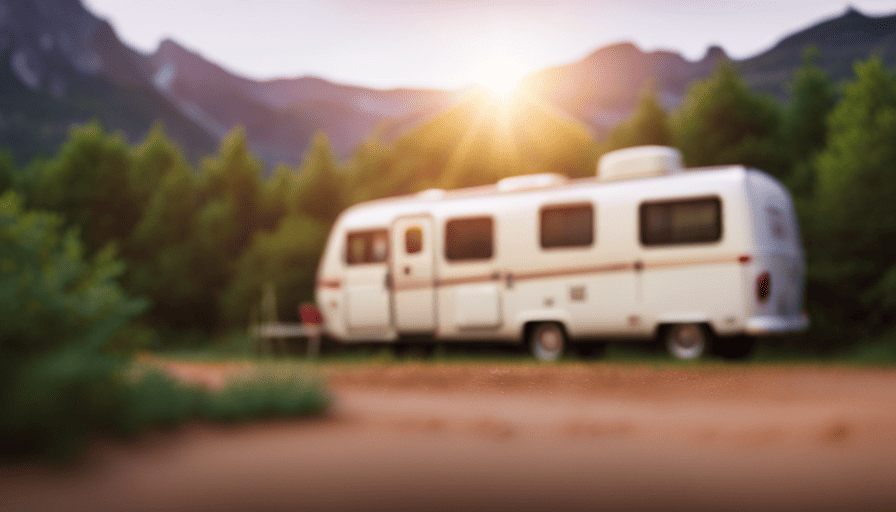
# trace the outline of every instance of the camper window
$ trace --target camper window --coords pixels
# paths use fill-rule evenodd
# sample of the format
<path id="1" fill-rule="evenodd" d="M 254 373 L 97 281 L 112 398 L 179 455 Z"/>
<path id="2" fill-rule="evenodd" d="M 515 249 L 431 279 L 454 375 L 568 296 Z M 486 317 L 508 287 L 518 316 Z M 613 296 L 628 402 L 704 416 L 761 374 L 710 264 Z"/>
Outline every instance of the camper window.
<path id="1" fill-rule="evenodd" d="M 769 226 L 771 232 L 776 239 L 783 240 L 787 240 L 786 231 L 784 220 L 784 215 L 781 210 L 770 206 L 767 210 L 769 218 Z"/>
<path id="2" fill-rule="evenodd" d="M 670 245 L 712 242 L 720 240 L 722 234 L 721 215 L 721 202 L 718 197 L 644 203 L 640 205 L 640 235 L 641 243 L 646 246 Z"/>
<path id="3" fill-rule="evenodd" d="M 388 253 L 388 242 L 387 229 L 365 231 L 349 232 L 347 236 L 347 262 L 349 265 L 373 263 L 381 263 L 386 261 Z"/>
<path id="4" fill-rule="evenodd" d="M 493 252 L 493 220 L 490 216 L 449 220 L 446 224 L 446 231 L 445 258 L 450 261 L 457 261 L 492 258 Z"/>
<path id="5" fill-rule="evenodd" d="M 414 226 L 407 229 L 405 233 L 405 249 L 407 254 L 414 254 L 422 251 L 423 233 L 421 227 L 417 226 Z"/>
<path id="6" fill-rule="evenodd" d="M 585 247 L 592 246 L 594 239 L 594 213 L 593 206 L 588 203 L 556 205 L 542 207 L 540 214 L 540 236 L 542 248 Z"/>

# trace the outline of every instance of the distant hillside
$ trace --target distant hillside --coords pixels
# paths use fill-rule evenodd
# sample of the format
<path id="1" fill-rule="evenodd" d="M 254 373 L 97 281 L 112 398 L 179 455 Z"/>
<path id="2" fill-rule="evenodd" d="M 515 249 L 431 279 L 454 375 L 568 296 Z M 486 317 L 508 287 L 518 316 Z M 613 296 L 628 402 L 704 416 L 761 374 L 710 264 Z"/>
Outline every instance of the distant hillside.
<path id="1" fill-rule="evenodd" d="M 688 61 L 677 53 L 662 51 L 646 53 L 628 42 L 601 48 L 578 62 L 541 71 L 528 76 L 521 82 L 524 87 L 587 125 L 600 136 L 630 114 L 645 87 L 651 86 L 666 108 L 676 108 L 681 102 L 690 83 L 697 79 L 709 76 L 719 63 L 728 59 L 724 51 L 717 47 L 711 47 L 702 60 L 695 62 Z"/>
<path id="2" fill-rule="evenodd" d="M 271 165 L 281 162 L 299 163 L 315 132 L 326 132 L 336 153 L 347 156 L 363 139 L 374 134 L 390 140 L 445 109 L 453 96 L 445 91 L 401 89 L 386 91 L 336 84 L 312 77 L 259 82 L 243 78 L 168 40 L 149 56 L 136 52 L 120 42 L 112 26 L 86 10 L 78 0 L 26 0 L 0 5 L 0 145 L 9 147 L 21 164 L 40 154 L 53 154 L 66 136 L 70 126 L 97 119 L 109 130 L 120 131 L 132 142 L 142 139 L 156 120 L 164 123 L 166 131 L 194 161 L 214 151 L 219 140 L 234 127 L 243 125 L 252 149 Z"/>
<path id="3" fill-rule="evenodd" d="M 451 111 L 461 112 L 470 92 L 404 89 L 380 90 L 334 83 L 315 77 L 284 78 L 266 81 L 248 80 L 171 41 L 164 41 L 152 55 L 144 55 L 122 44 L 111 25 L 86 10 L 78 0 L 0 0 L 0 145 L 11 148 L 20 164 L 39 154 L 53 154 L 71 126 L 97 118 L 107 129 L 121 131 L 132 142 L 142 138 L 157 120 L 193 160 L 214 151 L 219 140 L 236 126 L 244 126 L 250 147 L 271 165 L 281 162 L 299 163 L 315 133 L 325 132 L 338 156 L 349 156 L 362 141 L 374 136 L 388 143 L 407 139 L 407 133 L 425 134 L 415 130 Z M 628 42 L 598 49 L 579 61 L 530 74 L 521 83 L 557 115 L 582 123 L 599 139 L 632 112 L 641 91 L 650 85 L 667 109 L 678 107 L 692 82 L 707 78 L 720 62 L 729 60 L 723 48 L 711 47 L 700 61 L 690 61 L 671 51 L 644 52 Z M 804 50 L 811 45 L 818 49 L 817 61 L 836 81 L 851 76 L 853 62 L 878 53 L 888 67 L 896 67 L 896 15 L 874 18 L 850 9 L 843 15 L 792 34 L 761 55 L 735 62 L 748 86 L 785 99 L 792 76 L 801 63 Z"/>
<path id="4" fill-rule="evenodd" d="M 434 114 L 445 108 L 450 100 L 450 94 L 441 91 L 413 90 L 383 91 L 332 83 L 318 78 L 306 77 L 258 82 L 235 75 L 167 39 L 149 59 L 153 82 L 158 90 L 182 109 L 189 117 L 219 138 L 237 126 L 242 125 L 254 150 L 266 161 L 298 163 L 315 133 L 322 132 L 327 134 L 336 153 L 346 155 L 366 136 L 376 131 L 380 125 L 420 114 Z"/>
<path id="5" fill-rule="evenodd" d="M 214 150 L 216 142 L 205 130 L 185 117 L 178 108 L 156 91 L 146 79 L 141 57 L 120 42 L 109 24 L 99 20 L 83 8 L 78 0 L 47 0 L 39 2 L 13 2 L 0 5 L 0 97 L 0 144 L 12 150 L 15 157 L 21 164 L 39 154 L 52 155 L 67 135 L 69 126 L 97 119 L 108 128 L 121 131 L 131 140 L 142 137 L 156 120 L 163 122 L 169 134 L 185 148 L 190 156 L 196 157 Z"/>
<path id="6" fill-rule="evenodd" d="M 887 67 L 896 68 L 896 16 L 870 17 L 850 8 L 843 16 L 815 25 L 785 38 L 768 51 L 739 63 L 741 74 L 747 84 L 757 90 L 771 93 L 783 99 L 789 94 L 788 87 L 795 71 L 801 65 L 805 49 L 813 45 L 818 51 L 816 63 L 828 72 L 835 83 L 853 76 L 853 64 L 859 60 L 864 60 L 873 55 L 879 55 Z"/>
<path id="7" fill-rule="evenodd" d="M 658 51 L 646 53 L 628 42 L 601 48 L 579 61 L 538 72 L 527 77 L 523 82 L 531 91 L 588 125 L 599 137 L 632 112 L 639 94 L 648 86 L 653 88 L 663 105 L 671 109 L 681 103 L 691 83 L 708 77 L 720 62 L 731 60 L 720 47 L 711 47 L 700 61 L 692 62 L 673 52 Z M 802 63 L 805 50 L 812 46 L 818 48 L 817 64 L 826 70 L 835 82 L 852 76 L 852 63 L 879 54 L 887 67 L 896 68 L 896 15 L 873 18 L 851 9 L 841 16 L 815 25 L 786 37 L 769 50 L 749 59 L 734 62 L 746 84 L 754 90 L 771 93 L 783 101 L 788 98 L 790 81 Z"/>
<path id="8" fill-rule="evenodd" d="M 595 160 L 593 138 L 585 127 L 548 104 L 535 101 L 524 95 L 515 96 L 508 105 L 484 89 L 473 87 L 447 110 L 419 127 L 408 132 L 396 141 L 391 173 L 382 184 L 376 182 L 384 177 L 367 176 L 373 190 L 382 185 L 391 191 L 413 192 L 417 190 L 402 189 L 402 183 L 415 184 L 419 190 L 431 187 L 458 188 L 492 183 L 502 178 L 522 174 L 555 172 L 574 177 L 593 175 Z"/>

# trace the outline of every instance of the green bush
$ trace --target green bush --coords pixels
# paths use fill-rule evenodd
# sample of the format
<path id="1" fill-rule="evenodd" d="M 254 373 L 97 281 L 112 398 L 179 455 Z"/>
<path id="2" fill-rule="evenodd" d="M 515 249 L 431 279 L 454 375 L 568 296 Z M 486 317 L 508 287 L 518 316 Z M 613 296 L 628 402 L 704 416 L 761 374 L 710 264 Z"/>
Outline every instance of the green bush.
<path id="1" fill-rule="evenodd" d="M 23 211 L 20 197 L 11 190 L 0 197 L 0 351 L 0 454 L 45 452 L 64 455 L 91 427 L 106 399 L 97 392 L 108 384 L 120 361 L 107 350 L 109 341 L 129 320 L 145 309 L 144 301 L 127 297 L 114 281 L 123 268 L 107 250 L 90 260 L 85 260 L 82 246 L 75 232 L 62 230 L 63 220 L 57 213 Z"/>
<path id="2" fill-rule="evenodd" d="M 329 400 L 317 384 L 279 379 L 241 383 L 218 394 L 183 385 L 160 373 L 150 373 L 136 380 L 126 374 L 125 360 L 118 353 L 141 349 L 159 342 L 157 334 L 130 321 L 146 309 L 146 301 L 126 296 L 115 280 L 124 268 L 107 249 L 87 260 L 75 231 L 63 229 L 64 218 L 55 213 L 24 211 L 20 197 L 11 190 L 0 196 L 0 396 L 0 457 L 35 455 L 55 458 L 73 456 L 87 435 L 97 432 L 138 433 L 148 428 L 174 426 L 192 418 L 225 421 L 285 415 L 302 415 L 324 410 Z"/>
<path id="3" fill-rule="evenodd" d="M 268 377 L 257 374 L 251 378 L 230 384 L 221 391 L 213 392 L 200 387 L 181 383 L 160 371 L 148 371 L 135 382 L 121 378 L 119 395 L 127 405 L 115 416 L 109 418 L 108 424 L 121 434 L 136 434 L 151 428 L 174 427 L 192 419 L 220 422 L 233 422 L 264 418 L 305 416 L 320 413 L 328 407 L 331 400 L 319 383 L 296 377 Z"/>

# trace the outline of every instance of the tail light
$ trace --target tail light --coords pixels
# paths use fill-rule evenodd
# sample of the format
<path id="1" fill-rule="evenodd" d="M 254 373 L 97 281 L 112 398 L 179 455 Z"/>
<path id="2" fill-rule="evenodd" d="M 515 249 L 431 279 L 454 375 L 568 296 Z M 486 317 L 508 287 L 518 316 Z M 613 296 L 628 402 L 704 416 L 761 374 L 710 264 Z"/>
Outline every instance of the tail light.
<path id="1" fill-rule="evenodd" d="M 300 317 L 303 324 L 318 324 L 322 323 L 320 312 L 314 304 L 306 303 L 300 304 L 299 311 Z"/>
<path id="2" fill-rule="evenodd" d="M 757 298 L 759 302 L 764 302 L 769 297 L 770 293 L 770 276 L 768 272 L 762 272 L 757 279 L 757 289 L 756 287 Z"/>

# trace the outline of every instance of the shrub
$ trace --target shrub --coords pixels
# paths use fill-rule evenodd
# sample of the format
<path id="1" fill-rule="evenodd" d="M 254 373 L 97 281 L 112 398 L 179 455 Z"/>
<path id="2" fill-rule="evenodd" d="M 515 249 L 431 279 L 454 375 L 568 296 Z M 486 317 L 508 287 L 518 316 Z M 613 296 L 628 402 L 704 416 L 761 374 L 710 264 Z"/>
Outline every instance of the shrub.
<path id="1" fill-rule="evenodd" d="M 9 191 L 0 198 L 0 348 L 0 454 L 42 452 L 65 454 L 91 426 L 106 399 L 96 393 L 107 385 L 120 360 L 105 349 L 118 330 L 146 307 L 144 301 L 127 297 L 114 280 L 123 269 L 109 251 L 100 252 L 90 262 L 84 258 L 82 246 L 75 232 L 62 230 L 63 219 L 55 213 L 22 211 L 20 196 Z"/>

